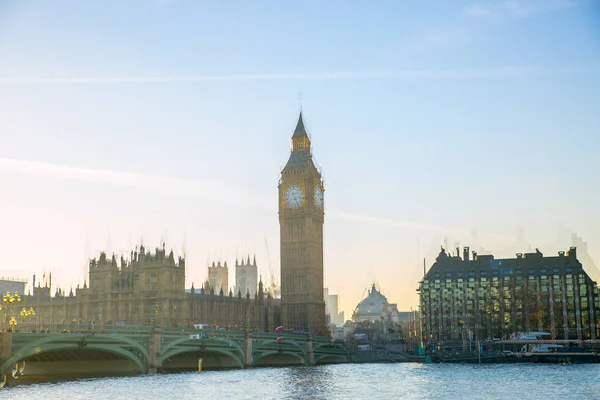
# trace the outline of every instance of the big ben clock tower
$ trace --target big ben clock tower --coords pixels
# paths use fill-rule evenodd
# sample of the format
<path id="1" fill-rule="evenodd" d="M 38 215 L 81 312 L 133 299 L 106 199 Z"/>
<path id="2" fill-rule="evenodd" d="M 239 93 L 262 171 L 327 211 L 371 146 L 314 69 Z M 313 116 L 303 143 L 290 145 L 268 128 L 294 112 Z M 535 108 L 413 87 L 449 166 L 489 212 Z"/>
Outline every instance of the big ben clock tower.
<path id="1" fill-rule="evenodd" d="M 282 171 L 279 186 L 279 206 L 281 273 L 281 311 L 283 325 L 287 328 L 302 330 L 307 329 L 314 330 L 320 334 L 325 334 L 325 307 L 323 293 L 323 234 L 324 210 L 323 183 L 319 172 L 313 163 L 311 151 L 311 142 L 308 136 L 300 113 L 297 125 L 292 137 L 292 149 L 288 162 Z"/>

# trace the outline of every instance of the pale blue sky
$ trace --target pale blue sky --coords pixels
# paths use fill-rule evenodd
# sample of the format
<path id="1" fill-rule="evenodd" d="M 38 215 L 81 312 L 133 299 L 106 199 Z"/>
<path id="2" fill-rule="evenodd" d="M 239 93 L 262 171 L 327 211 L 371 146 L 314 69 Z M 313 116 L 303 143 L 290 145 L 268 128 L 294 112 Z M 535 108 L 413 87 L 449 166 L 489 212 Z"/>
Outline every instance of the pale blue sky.
<path id="1" fill-rule="evenodd" d="M 315 158 L 323 170 L 326 186 L 325 265 L 327 286 L 341 295 L 343 309 L 349 314 L 371 281 L 378 280 L 384 292 L 404 310 L 417 304 L 415 289 L 422 261 L 446 237 L 463 245 L 481 246 L 500 257 L 513 256 L 517 225 L 523 225 L 528 243 L 550 254 L 571 244 L 556 241 L 556 226 L 560 221 L 589 241 L 591 256 L 600 262 L 600 161 L 600 2 L 575 0 L 451 2 L 234 1 L 228 2 L 140 1 L 4 1 L 0 3 L 0 220 L 1 275 L 29 276 L 53 270 L 54 281 L 68 288 L 82 278 L 86 236 L 93 254 L 107 247 L 119 253 L 143 239 L 150 246 L 158 245 L 163 236 L 179 253 L 184 241 L 188 258 L 188 285 L 204 280 L 206 262 L 220 257 L 233 264 L 236 255 L 256 253 L 263 275 L 268 275 L 267 238 L 272 266 L 279 275 L 279 239 L 276 209 L 278 172 L 288 157 L 290 133 L 296 122 L 301 91 L 306 125 L 312 136 Z"/>

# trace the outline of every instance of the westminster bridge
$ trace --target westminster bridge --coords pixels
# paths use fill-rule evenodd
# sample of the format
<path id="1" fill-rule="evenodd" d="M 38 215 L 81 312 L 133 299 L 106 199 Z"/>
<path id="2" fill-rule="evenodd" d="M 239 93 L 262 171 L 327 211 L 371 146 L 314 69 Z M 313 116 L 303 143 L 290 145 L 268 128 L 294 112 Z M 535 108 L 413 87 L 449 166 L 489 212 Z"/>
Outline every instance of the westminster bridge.
<path id="1" fill-rule="evenodd" d="M 197 370 L 200 358 L 204 369 L 243 368 L 282 365 L 308 365 L 349 362 L 348 349 L 342 344 L 333 342 L 331 338 L 306 335 L 205 329 L 199 330 L 185 330 L 172 328 L 144 327 L 104 326 L 91 332 L 79 333 L 46 333 L 0 332 L 0 386 L 62 378 L 146 374 Z"/>

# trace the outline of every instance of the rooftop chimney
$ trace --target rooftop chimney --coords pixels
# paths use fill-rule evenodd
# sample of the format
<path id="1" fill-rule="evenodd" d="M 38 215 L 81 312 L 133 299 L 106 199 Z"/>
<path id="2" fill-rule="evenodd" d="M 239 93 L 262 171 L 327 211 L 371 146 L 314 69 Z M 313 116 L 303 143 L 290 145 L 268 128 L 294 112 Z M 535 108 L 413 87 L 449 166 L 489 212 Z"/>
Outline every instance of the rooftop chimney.
<path id="1" fill-rule="evenodd" d="M 463 260 L 465 261 L 469 261 L 470 258 L 469 253 L 469 248 L 468 246 L 463 249 Z"/>

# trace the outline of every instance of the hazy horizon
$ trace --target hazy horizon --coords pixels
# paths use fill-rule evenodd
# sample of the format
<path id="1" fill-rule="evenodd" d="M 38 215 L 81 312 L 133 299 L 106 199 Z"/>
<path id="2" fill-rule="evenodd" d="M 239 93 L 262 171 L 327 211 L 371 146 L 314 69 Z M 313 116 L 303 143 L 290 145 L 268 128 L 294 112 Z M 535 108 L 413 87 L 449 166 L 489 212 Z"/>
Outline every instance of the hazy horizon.
<path id="1" fill-rule="evenodd" d="M 342 2 L 283 4 L 275 2 L 214 4 L 173 0 L 138 0 L 125 2 L 3 2 L 0 6 L 0 252 L 0 276 L 38 277 L 52 271 L 53 285 L 69 289 L 82 282 L 88 257 L 97 257 L 101 251 L 129 254 L 141 241 L 152 251 L 166 242 L 167 248 L 187 255 L 186 288 L 204 281 L 207 263 L 227 260 L 233 287 L 235 258 L 255 255 L 264 282 L 269 280 L 269 263 L 279 277 L 278 179 L 289 154 L 290 139 L 301 105 L 317 163 L 322 168 L 325 186 L 324 262 L 326 287 L 338 295 L 347 319 L 372 282 L 377 281 L 385 294 L 403 310 L 418 306 L 416 291 L 426 257 L 428 269 L 446 238 L 451 252 L 457 243 L 504 258 L 538 247 L 546 256 L 571 247 L 571 230 L 588 242 L 589 255 L 600 265 L 600 162 L 597 157 L 600 151 L 600 1 L 557 0 L 436 2 L 405 5 L 390 1 L 350 7 Z"/>

